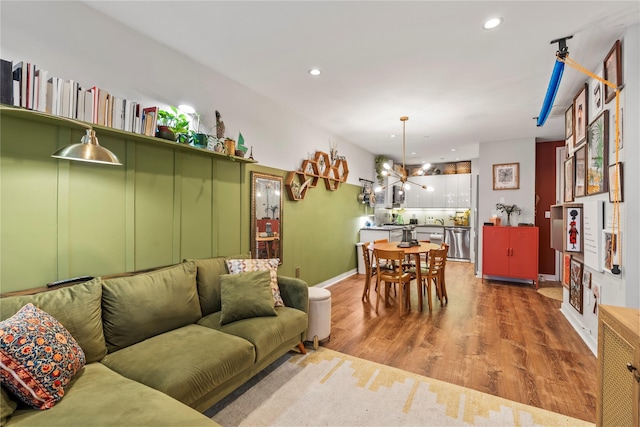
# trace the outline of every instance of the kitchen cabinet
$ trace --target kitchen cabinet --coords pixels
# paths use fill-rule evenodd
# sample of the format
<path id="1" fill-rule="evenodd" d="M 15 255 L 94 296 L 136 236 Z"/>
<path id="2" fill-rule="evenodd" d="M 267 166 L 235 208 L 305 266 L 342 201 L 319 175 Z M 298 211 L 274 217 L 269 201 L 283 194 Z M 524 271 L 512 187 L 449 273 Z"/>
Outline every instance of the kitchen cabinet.
<path id="1" fill-rule="evenodd" d="M 538 227 L 517 227 L 483 226 L 483 255 L 482 276 L 496 276 L 510 278 L 532 280 L 537 289 L 538 271 L 538 257 L 539 231 Z"/>
<path id="2" fill-rule="evenodd" d="M 372 242 L 376 240 L 385 239 L 389 241 L 401 241 L 403 232 L 403 226 L 383 226 L 385 227 L 380 227 L 362 228 L 360 231 L 360 242 Z"/>
<path id="3" fill-rule="evenodd" d="M 411 177 L 411 190 L 407 191 L 405 202 L 407 208 L 470 208 L 471 202 L 470 191 L 471 193 L 471 174 L 453 174 L 449 175 L 435 175 Z M 422 188 L 422 185 L 433 188 L 433 191 L 428 191 Z"/>
<path id="4" fill-rule="evenodd" d="M 638 426 L 640 421 L 640 371 L 640 311 L 632 308 L 601 305 L 599 309 L 598 322 L 598 392 L 596 404 L 596 426 Z"/>

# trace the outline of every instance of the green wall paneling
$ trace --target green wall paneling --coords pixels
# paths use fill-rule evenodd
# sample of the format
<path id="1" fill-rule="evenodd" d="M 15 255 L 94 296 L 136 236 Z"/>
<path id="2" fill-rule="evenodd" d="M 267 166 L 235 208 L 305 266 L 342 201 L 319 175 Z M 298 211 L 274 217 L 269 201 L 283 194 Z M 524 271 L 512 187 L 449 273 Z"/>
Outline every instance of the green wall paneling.
<path id="1" fill-rule="evenodd" d="M 79 141 L 84 132 L 82 126 L 54 116 L 23 110 L 8 110 L 4 106 L 0 110 L 0 190 L 0 293 L 41 286 L 51 281 L 83 274 L 98 275 L 119 273 L 175 263 L 187 257 L 201 258 L 242 252 L 242 201 L 244 193 L 243 165 L 250 162 L 245 159 L 230 160 L 223 155 L 131 133 L 95 126 L 101 144 L 114 152 L 124 163 L 123 167 L 66 161 L 50 158 L 51 153 L 62 146 Z"/>
<path id="2" fill-rule="evenodd" d="M 58 244 L 57 235 L 57 202 L 58 162 L 49 156 L 57 149 L 59 134 L 57 127 L 14 118 L 9 119 L 2 117 L 0 129 L 0 187 L 1 191 L 0 214 L 0 291 L 5 292 L 36 286 L 41 286 L 56 277 Z M 68 128 L 61 132 L 68 137 Z M 23 132 L 27 126 L 30 132 Z"/>

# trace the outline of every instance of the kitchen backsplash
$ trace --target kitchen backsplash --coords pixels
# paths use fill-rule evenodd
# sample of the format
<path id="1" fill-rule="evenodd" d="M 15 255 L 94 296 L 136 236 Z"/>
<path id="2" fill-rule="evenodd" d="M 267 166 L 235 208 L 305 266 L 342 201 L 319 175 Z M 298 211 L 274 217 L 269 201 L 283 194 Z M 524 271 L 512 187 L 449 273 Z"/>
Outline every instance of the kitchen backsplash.
<path id="1" fill-rule="evenodd" d="M 394 223 L 397 224 L 409 224 L 414 220 L 420 225 L 429 225 L 433 224 L 449 226 L 460 225 L 470 225 L 470 210 L 466 209 L 394 209 L 376 208 L 374 217 L 375 225 L 381 225 Z"/>

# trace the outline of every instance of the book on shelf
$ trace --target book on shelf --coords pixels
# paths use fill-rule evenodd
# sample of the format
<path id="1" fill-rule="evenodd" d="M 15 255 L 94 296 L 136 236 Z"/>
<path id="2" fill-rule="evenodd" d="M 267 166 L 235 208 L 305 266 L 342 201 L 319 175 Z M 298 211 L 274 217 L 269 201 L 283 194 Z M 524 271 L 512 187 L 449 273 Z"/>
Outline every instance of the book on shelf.
<path id="1" fill-rule="evenodd" d="M 13 65 L 13 78 L 14 82 L 17 82 L 17 91 L 14 91 L 14 105 L 22 107 L 26 107 L 26 75 L 27 69 L 23 61 L 19 61 Z M 14 90 L 16 87 L 16 83 L 14 83 Z"/>
<path id="2" fill-rule="evenodd" d="M 27 74 L 26 87 L 27 85 L 26 94 L 27 97 L 26 102 L 26 108 L 30 109 L 34 109 L 35 95 L 35 64 L 27 63 Z"/>
<path id="3" fill-rule="evenodd" d="M 85 99 L 84 94 L 84 90 L 78 85 L 75 93 L 76 105 L 75 114 L 75 118 L 82 121 L 86 121 L 84 115 L 85 108 L 84 103 Z"/>
<path id="4" fill-rule="evenodd" d="M 96 124 L 100 125 L 107 126 L 108 112 L 109 97 L 110 97 L 109 93 L 103 89 L 98 89 L 97 119 Z"/>
<path id="5" fill-rule="evenodd" d="M 158 107 L 148 107 L 143 109 L 142 120 L 143 134 L 149 136 L 155 136 L 156 129 L 157 125 L 157 119 Z"/>
<path id="6" fill-rule="evenodd" d="M 11 105 L 13 104 L 13 65 L 12 61 L 0 59 L 0 103 Z"/>
<path id="7" fill-rule="evenodd" d="M 84 104 L 84 121 L 91 123 L 95 123 L 94 110 L 94 96 L 93 92 L 90 88 L 89 90 L 83 90 Z"/>
<path id="8" fill-rule="evenodd" d="M 38 69 L 35 76 L 36 98 L 34 109 L 42 112 L 46 112 L 46 108 L 47 104 L 46 102 L 48 85 L 48 71 L 40 69 Z"/>

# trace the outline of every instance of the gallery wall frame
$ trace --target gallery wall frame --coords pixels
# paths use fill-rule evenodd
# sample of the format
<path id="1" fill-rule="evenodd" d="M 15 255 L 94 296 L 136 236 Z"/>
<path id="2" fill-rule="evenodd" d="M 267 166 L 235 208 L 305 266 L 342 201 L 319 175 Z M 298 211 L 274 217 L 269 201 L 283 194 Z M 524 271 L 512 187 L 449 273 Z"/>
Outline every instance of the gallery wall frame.
<path id="1" fill-rule="evenodd" d="M 581 207 L 567 207 L 565 210 L 565 214 L 566 228 L 567 232 L 565 236 L 565 250 L 568 252 L 573 252 L 582 253 L 582 222 L 583 220 Z"/>
<path id="2" fill-rule="evenodd" d="M 575 151 L 574 158 L 575 177 L 574 181 L 575 183 L 574 188 L 574 198 L 586 196 L 586 149 L 588 148 L 584 145 Z"/>
<path id="3" fill-rule="evenodd" d="M 609 192 L 609 202 L 613 203 L 615 201 L 620 202 L 624 202 L 623 163 L 621 162 L 614 164 L 609 166 L 608 170 Z M 617 183 L 617 192 L 616 189 L 616 181 Z"/>
<path id="4" fill-rule="evenodd" d="M 583 264 L 575 258 L 572 258 L 570 267 L 571 271 L 570 276 L 570 286 L 569 301 L 572 306 L 581 314 L 583 313 L 583 284 L 582 280 L 583 270 Z"/>
<path id="5" fill-rule="evenodd" d="M 574 98 L 573 102 L 574 114 L 573 124 L 574 128 L 574 146 L 580 146 L 586 139 L 586 135 L 588 116 L 588 85 L 586 82 L 577 93 Z"/>
<path id="6" fill-rule="evenodd" d="M 570 282 L 570 269 L 572 256 L 570 254 L 564 253 L 563 258 L 563 278 L 562 283 L 564 288 L 569 288 Z"/>
<path id="7" fill-rule="evenodd" d="M 616 40 L 616 41 L 607 55 L 604 60 L 603 69 L 603 75 L 604 79 L 615 84 L 619 88 L 622 84 L 621 48 L 620 40 Z M 606 85 L 605 86 L 605 103 L 608 103 L 615 98 L 615 90 Z"/>
<path id="8" fill-rule="evenodd" d="M 574 132 L 573 115 L 574 115 L 573 104 L 571 104 L 567 110 L 565 112 L 565 139 L 568 139 L 573 136 Z"/>
<path id="9" fill-rule="evenodd" d="M 601 81 L 594 78 L 590 78 L 588 82 L 589 88 L 588 99 L 589 97 L 589 106 L 588 110 L 590 121 L 597 116 L 603 111 L 605 102 L 604 101 L 604 91 L 603 84 Z M 602 79 L 602 68 L 595 73 L 594 74 Z"/>
<path id="10" fill-rule="evenodd" d="M 621 233 L 617 233 L 609 229 L 602 230 L 602 238 L 601 242 L 602 246 L 602 264 L 604 272 L 619 278 L 622 276 L 620 275 L 614 275 L 611 271 L 614 265 L 619 263 L 619 255 L 621 252 Z"/>
<path id="11" fill-rule="evenodd" d="M 586 159 L 587 177 L 587 195 L 599 194 L 608 191 L 608 174 L 606 168 L 608 164 L 609 121 L 608 110 L 604 110 L 588 127 L 587 132 L 587 155 Z"/>
<path id="12" fill-rule="evenodd" d="M 570 202 L 574 200 L 574 177 L 575 173 L 574 164 L 574 158 L 573 156 L 564 161 L 564 202 Z"/>
<path id="13" fill-rule="evenodd" d="M 519 163 L 506 163 L 502 164 L 493 164 L 493 190 L 506 190 L 519 189 Z"/>

